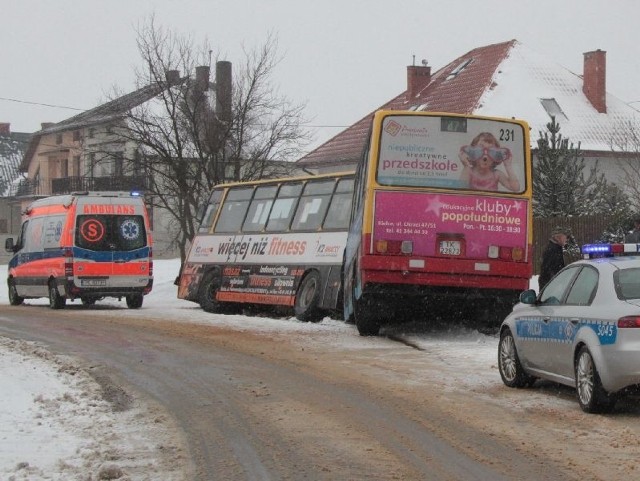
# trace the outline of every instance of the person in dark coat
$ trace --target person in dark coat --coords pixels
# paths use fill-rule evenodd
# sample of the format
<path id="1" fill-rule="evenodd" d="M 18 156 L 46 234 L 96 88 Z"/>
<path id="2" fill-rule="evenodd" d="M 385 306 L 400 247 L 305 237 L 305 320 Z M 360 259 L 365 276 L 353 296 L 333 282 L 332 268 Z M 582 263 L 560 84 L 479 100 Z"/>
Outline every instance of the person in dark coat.
<path id="1" fill-rule="evenodd" d="M 558 227 L 553 230 L 546 248 L 542 256 L 541 271 L 539 277 L 539 289 L 541 289 L 550 281 L 553 276 L 565 266 L 563 251 L 569 237 L 569 233 L 567 229 Z"/>

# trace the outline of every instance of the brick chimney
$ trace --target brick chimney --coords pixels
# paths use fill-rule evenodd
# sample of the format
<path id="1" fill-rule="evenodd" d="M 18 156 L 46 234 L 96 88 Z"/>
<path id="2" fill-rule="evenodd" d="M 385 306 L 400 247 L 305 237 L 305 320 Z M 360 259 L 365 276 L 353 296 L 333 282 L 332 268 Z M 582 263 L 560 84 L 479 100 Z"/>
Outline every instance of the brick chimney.
<path id="1" fill-rule="evenodd" d="M 584 93 L 597 112 L 602 113 L 607 113 L 606 98 L 606 52 L 599 49 L 598 50 L 584 53 L 583 88 Z"/>
<path id="2" fill-rule="evenodd" d="M 180 72 L 177 70 L 169 70 L 165 72 L 165 77 L 166 81 L 169 86 L 177 85 L 180 81 Z"/>
<path id="3" fill-rule="evenodd" d="M 197 66 L 196 69 L 196 76 L 195 83 L 196 81 L 195 87 L 198 91 L 202 92 L 207 91 L 209 87 L 209 83 L 210 69 L 208 66 Z"/>
<path id="4" fill-rule="evenodd" d="M 425 65 L 423 66 L 414 66 L 407 66 L 407 100 L 410 101 L 414 99 L 430 82 L 431 76 L 431 67 Z"/>
<path id="5" fill-rule="evenodd" d="M 0 134 L 10 134 L 10 123 L 0 123 Z"/>
<path id="6" fill-rule="evenodd" d="M 218 61 L 216 64 L 216 112 L 219 119 L 227 122 L 231 120 L 232 104 L 232 64 L 228 61 Z"/>

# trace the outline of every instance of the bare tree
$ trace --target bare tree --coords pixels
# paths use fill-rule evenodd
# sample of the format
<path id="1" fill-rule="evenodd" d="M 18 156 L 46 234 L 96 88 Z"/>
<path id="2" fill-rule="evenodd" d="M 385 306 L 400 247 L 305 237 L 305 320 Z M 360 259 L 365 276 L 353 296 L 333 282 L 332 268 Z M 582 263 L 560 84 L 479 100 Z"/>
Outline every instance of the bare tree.
<path id="1" fill-rule="evenodd" d="M 611 150 L 618 155 L 618 164 L 622 172 L 621 179 L 621 183 L 628 194 L 629 202 L 633 211 L 640 212 L 640 124 L 631 122 L 617 125 L 615 137 L 611 139 Z"/>
<path id="2" fill-rule="evenodd" d="M 138 47 L 145 67 L 136 72 L 139 87 L 154 89 L 155 98 L 129 110 L 119 132 L 121 136 L 139 147 L 127 163 L 131 168 L 144 170 L 153 179 L 149 191 L 153 204 L 169 213 L 172 238 L 184 261 L 188 244 L 198 228 L 198 212 L 206 202 L 213 187 L 221 182 L 246 180 L 289 174 L 294 168 L 292 161 L 298 157 L 309 140 L 303 114 L 304 105 L 294 105 L 273 87 L 271 76 L 278 63 L 276 39 L 270 34 L 261 48 L 251 51 L 244 50 L 245 62 L 232 78 L 230 62 L 217 61 L 215 82 L 209 81 L 212 50 L 207 42 L 197 48 L 192 40 L 157 26 L 152 16 L 146 24 L 137 29 Z"/>

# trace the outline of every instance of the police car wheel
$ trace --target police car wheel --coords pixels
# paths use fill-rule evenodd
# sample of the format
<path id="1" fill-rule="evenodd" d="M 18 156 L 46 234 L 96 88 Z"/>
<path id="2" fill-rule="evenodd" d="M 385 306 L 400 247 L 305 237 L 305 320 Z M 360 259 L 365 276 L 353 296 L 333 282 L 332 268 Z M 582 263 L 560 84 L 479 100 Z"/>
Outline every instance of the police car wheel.
<path id="1" fill-rule="evenodd" d="M 17 289 L 15 285 L 15 281 L 11 280 L 9 282 L 8 289 L 8 293 L 9 301 L 10 305 L 17 306 L 15 305 L 20 305 L 24 302 L 24 298 L 20 297 L 17 293 Z"/>
<path id="2" fill-rule="evenodd" d="M 583 411 L 590 413 L 602 413 L 611 411 L 615 405 L 616 397 L 606 392 L 603 387 L 592 356 L 587 346 L 582 346 L 576 359 L 575 368 L 575 374 L 576 390 L 579 403 Z"/>
<path id="3" fill-rule="evenodd" d="M 509 387 L 519 388 L 529 386 L 535 381 L 535 378 L 526 373 L 522 366 L 518 356 L 514 339 L 511 332 L 508 328 L 501 331 L 498 352 L 498 365 L 500 374 L 504 384 Z"/>

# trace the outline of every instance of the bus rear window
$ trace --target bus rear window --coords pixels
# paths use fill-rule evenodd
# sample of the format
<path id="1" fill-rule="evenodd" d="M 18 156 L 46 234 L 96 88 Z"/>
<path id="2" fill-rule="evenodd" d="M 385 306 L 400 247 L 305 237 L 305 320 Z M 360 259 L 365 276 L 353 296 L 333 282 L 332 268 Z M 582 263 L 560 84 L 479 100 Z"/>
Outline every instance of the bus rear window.
<path id="1" fill-rule="evenodd" d="M 130 251 L 147 246 L 147 239 L 143 216 L 139 215 L 128 216 L 118 215 L 79 215 L 76 220 L 75 246 L 94 251 Z"/>

